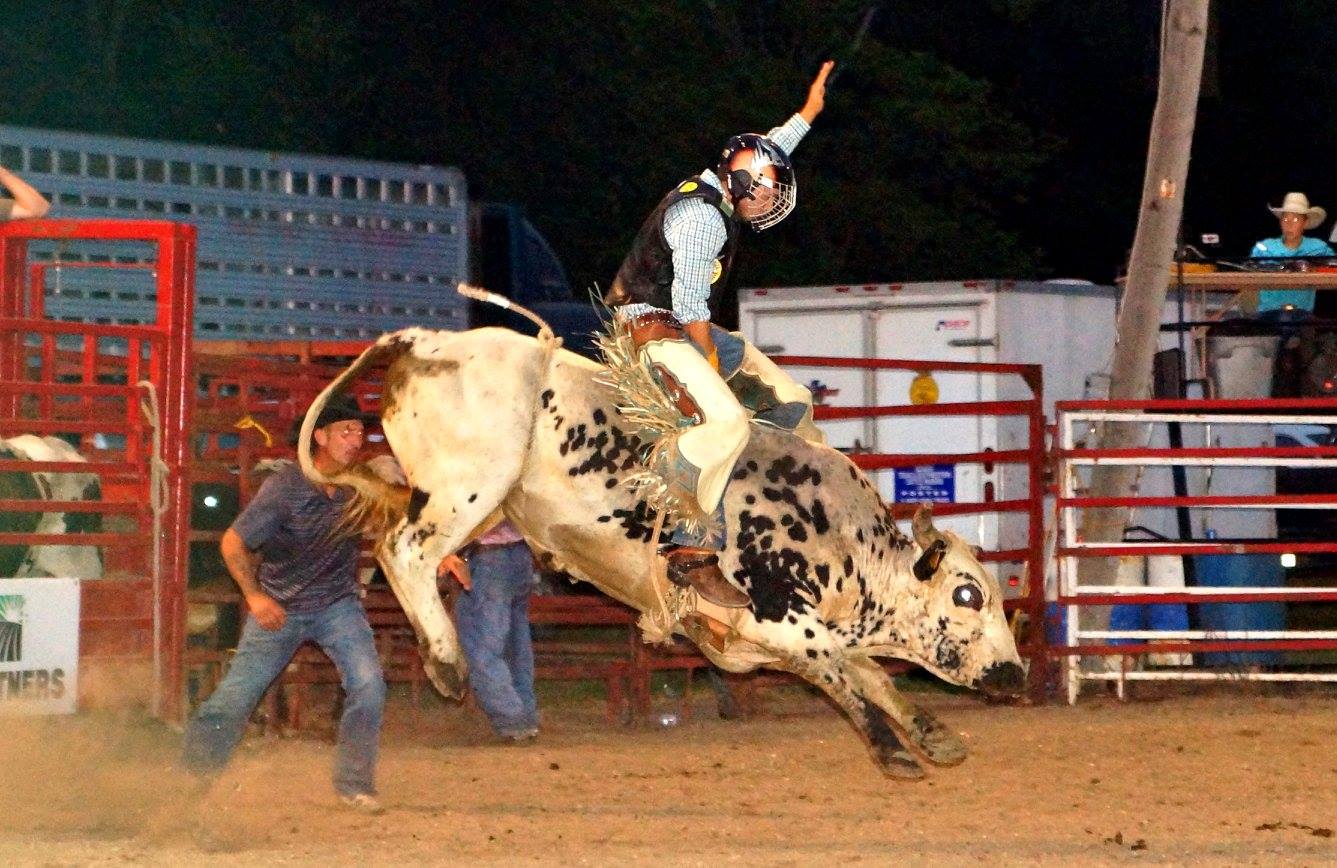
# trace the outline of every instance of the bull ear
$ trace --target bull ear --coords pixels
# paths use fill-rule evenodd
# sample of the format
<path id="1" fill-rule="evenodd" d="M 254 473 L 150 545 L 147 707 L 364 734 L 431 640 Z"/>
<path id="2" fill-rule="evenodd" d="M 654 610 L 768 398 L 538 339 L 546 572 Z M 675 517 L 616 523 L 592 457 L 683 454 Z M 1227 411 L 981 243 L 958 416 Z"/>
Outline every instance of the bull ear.
<path id="1" fill-rule="evenodd" d="M 943 539 L 941 534 L 932 526 L 932 509 L 930 504 L 920 504 L 914 515 L 911 524 L 912 534 L 915 541 L 921 549 L 928 550 L 933 543 Z"/>
<path id="2" fill-rule="evenodd" d="M 914 575 L 922 582 L 930 580 L 937 571 L 947 549 L 947 543 L 940 539 L 931 543 L 916 562 L 913 568 Z"/>

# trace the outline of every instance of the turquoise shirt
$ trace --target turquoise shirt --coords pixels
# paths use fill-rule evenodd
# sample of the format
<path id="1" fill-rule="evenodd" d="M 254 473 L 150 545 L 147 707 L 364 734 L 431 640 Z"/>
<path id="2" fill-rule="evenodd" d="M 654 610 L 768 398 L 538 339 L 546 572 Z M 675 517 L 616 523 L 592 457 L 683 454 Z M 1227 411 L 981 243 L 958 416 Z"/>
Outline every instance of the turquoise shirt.
<path id="1" fill-rule="evenodd" d="M 1337 256 L 1327 243 L 1316 238 L 1302 237 L 1301 242 L 1295 249 L 1288 248 L 1280 237 L 1261 240 L 1255 244 L 1250 254 L 1250 258 L 1283 258 L 1321 256 Z M 1282 309 L 1288 305 L 1307 311 L 1313 311 L 1315 299 L 1315 290 L 1266 290 L 1259 293 L 1259 301 L 1258 312 Z"/>

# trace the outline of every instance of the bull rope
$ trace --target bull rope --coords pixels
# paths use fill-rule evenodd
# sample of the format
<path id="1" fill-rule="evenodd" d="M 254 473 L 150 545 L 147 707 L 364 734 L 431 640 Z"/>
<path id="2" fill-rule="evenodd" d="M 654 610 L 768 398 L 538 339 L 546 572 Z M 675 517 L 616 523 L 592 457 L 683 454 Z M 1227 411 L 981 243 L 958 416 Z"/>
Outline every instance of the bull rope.
<path id="1" fill-rule="evenodd" d="M 685 614 L 696 610 L 696 592 L 689 588 L 683 590 L 667 580 L 667 561 L 656 550 L 666 518 L 671 510 L 657 505 L 655 525 L 648 542 L 649 557 L 651 565 L 650 580 L 659 612 L 646 612 L 637 622 L 646 643 L 657 644 L 669 641 L 674 628 Z M 458 293 L 467 298 L 516 312 L 533 322 L 539 329 L 537 337 L 543 351 L 543 378 L 535 392 L 534 423 L 530 431 L 531 447 L 540 409 L 542 391 L 546 385 L 552 357 L 561 341 L 543 319 L 523 306 L 505 297 L 476 286 L 460 283 L 456 288 Z M 640 408 L 634 406 L 620 409 L 634 413 Z"/>
<path id="2" fill-rule="evenodd" d="M 153 609 L 153 657 L 154 689 L 152 701 L 152 710 L 155 717 L 161 716 L 162 652 L 162 627 L 161 606 L 162 588 L 161 545 L 162 527 L 168 501 L 168 468 L 162 458 L 162 427 L 156 385 L 150 381 L 142 380 L 135 385 L 145 391 L 140 402 L 140 410 L 151 429 L 151 446 L 149 468 L 149 501 L 152 513 L 151 570 Z"/>
<path id="3" fill-rule="evenodd" d="M 658 611 L 644 612 L 637 623 L 642 633 L 643 641 L 649 644 L 661 644 L 670 642 L 674 628 L 686 614 L 697 611 L 697 594 L 692 588 L 680 588 L 667 580 L 667 561 L 657 550 L 660 537 L 667 515 L 667 510 L 657 510 L 655 524 L 647 544 L 647 548 L 650 565 L 650 580 Z"/>

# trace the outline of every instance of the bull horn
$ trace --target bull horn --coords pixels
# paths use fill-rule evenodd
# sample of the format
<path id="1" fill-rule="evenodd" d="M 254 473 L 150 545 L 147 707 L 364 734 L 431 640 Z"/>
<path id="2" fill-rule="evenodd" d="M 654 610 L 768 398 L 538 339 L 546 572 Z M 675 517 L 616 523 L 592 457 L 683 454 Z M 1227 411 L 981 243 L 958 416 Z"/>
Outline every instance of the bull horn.
<path id="1" fill-rule="evenodd" d="M 913 567 L 913 573 L 921 582 L 928 581 L 935 575 L 947 549 L 947 544 L 942 538 L 932 542 L 924 551 Z"/>
<path id="2" fill-rule="evenodd" d="M 936 542 L 945 540 L 941 533 L 934 528 L 932 522 L 932 510 L 930 504 L 921 504 L 914 514 L 911 525 L 912 533 L 914 539 L 921 549 L 927 550 Z"/>

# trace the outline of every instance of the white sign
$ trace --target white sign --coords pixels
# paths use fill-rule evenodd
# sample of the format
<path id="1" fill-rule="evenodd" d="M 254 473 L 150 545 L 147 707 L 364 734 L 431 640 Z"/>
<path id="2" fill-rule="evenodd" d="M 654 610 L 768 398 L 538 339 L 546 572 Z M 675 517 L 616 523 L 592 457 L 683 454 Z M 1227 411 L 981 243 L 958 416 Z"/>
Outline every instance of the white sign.
<path id="1" fill-rule="evenodd" d="M 0 714 L 37 714 L 74 713 L 76 704 L 79 631 L 80 584 L 77 579 L 32 578 L 26 579 L 0 578 Z"/>

